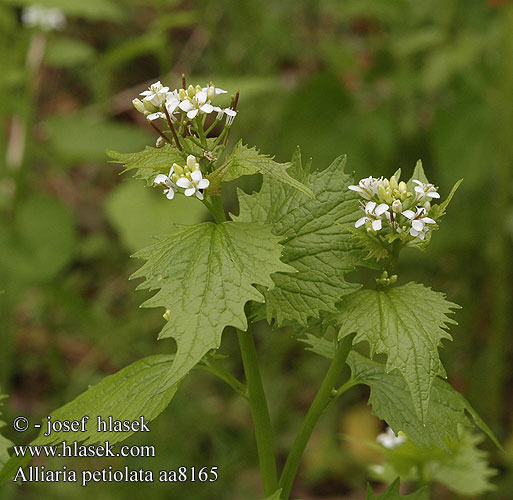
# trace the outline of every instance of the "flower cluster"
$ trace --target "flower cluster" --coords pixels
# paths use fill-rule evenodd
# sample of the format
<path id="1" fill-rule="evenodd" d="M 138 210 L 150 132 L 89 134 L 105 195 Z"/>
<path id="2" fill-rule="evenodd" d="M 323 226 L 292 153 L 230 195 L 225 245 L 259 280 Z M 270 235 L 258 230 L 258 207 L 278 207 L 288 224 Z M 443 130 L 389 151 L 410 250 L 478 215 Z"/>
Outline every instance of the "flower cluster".
<path id="1" fill-rule="evenodd" d="M 63 30 L 66 24 L 66 18 L 62 11 L 57 8 L 46 7 L 42 5 L 35 4 L 26 7 L 22 10 L 21 17 L 22 23 L 29 28 L 36 27 L 47 32 L 55 30 Z"/>
<path id="2" fill-rule="evenodd" d="M 206 87 L 197 86 L 190 85 L 186 88 L 172 90 L 158 81 L 150 86 L 147 90 L 140 93 L 143 99 L 135 98 L 132 102 L 136 110 L 145 115 L 150 122 L 159 118 L 166 119 L 166 113 L 172 121 L 176 121 L 178 116 L 182 115 L 183 119 L 192 120 L 198 116 L 203 115 L 207 115 L 214 112 L 217 113 L 216 119 L 220 120 L 226 115 L 226 123 L 229 127 L 237 113 L 232 107 L 222 108 L 213 104 L 217 95 L 226 93 L 224 89 L 217 88 L 211 83 Z"/>
<path id="3" fill-rule="evenodd" d="M 183 194 L 188 197 L 195 195 L 198 199 L 203 200 L 203 190 L 209 186 L 209 180 L 203 178 L 198 161 L 193 155 L 188 155 L 185 166 L 181 166 L 176 163 L 173 164 L 168 175 L 158 174 L 154 180 L 154 184 L 161 184 L 165 186 L 164 193 L 168 199 L 173 199 L 176 192 L 183 188 Z"/>
<path id="4" fill-rule="evenodd" d="M 440 196 L 434 185 L 417 180 L 410 181 L 414 187 L 412 191 L 404 181 L 400 181 L 393 175 L 390 179 L 369 177 L 361 180 L 357 185 L 350 185 L 349 189 L 356 192 L 363 198 L 361 205 L 364 215 L 356 221 L 355 226 L 357 228 L 364 226 L 368 232 L 375 234 L 396 234 L 407 235 L 424 240 L 427 233 L 436 221 L 428 215 L 431 209 L 431 200 Z"/>

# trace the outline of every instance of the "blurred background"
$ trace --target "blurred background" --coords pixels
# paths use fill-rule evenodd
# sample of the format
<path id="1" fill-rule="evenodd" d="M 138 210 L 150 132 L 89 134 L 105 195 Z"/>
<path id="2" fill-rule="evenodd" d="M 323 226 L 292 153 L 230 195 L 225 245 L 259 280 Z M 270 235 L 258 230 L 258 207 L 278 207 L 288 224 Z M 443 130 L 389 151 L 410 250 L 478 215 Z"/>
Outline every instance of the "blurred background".
<path id="1" fill-rule="evenodd" d="M 4 435 L 20 444 L 33 436 L 16 434 L 10 425 L 14 416 L 22 414 L 36 421 L 106 376 L 144 356 L 173 350 L 172 340 L 156 342 L 163 311 L 138 309 L 146 296 L 127 278 L 140 264 L 128 257 L 175 222 L 194 223 L 209 219 L 200 202 L 184 205 L 182 196 L 170 203 L 160 192 L 120 174 L 120 167 L 107 162 L 106 148 L 129 153 L 154 144 L 156 137 L 144 118 L 132 108 L 131 99 L 157 79 L 175 89 L 184 71 L 192 84 L 213 82 L 232 93 L 240 89 L 239 111 L 231 136 L 287 162 L 298 144 L 319 170 L 344 152 L 356 177 L 390 175 L 400 167 L 407 178 L 420 157 L 428 177 L 445 196 L 458 178 L 465 179 L 427 253 L 406 252 L 398 270 L 400 282 L 415 280 L 447 293 L 448 299 L 463 306 L 451 331 L 455 342 L 445 344 L 441 354 L 452 385 L 465 395 L 505 444 L 504 454 L 485 441 L 492 464 L 499 472 L 494 481 L 498 488 L 478 498 L 494 500 L 513 498 L 512 296 L 513 176 L 513 5 L 509 0 L 189 0 L 40 0 L 37 4 L 58 9 L 41 25 L 27 10 L 30 0 L 2 0 L 0 12 L 0 389 L 9 396 L 3 403 Z M 217 483 L 154 484 L 137 487 L 124 483 L 103 483 L 82 488 L 64 483 L 6 486 L 0 498 L 11 499 L 110 499 L 257 499 L 261 491 L 249 412 L 246 404 L 208 373 L 191 373 L 168 408 L 152 425 L 151 437 L 132 437 L 127 443 L 156 444 L 157 458 L 110 461 L 66 460 L 68 468 L 144 467 L 156 470 L 186 465 L 220 467 Z M 384 428 L 366 406 L 368 391 L 356 388 L 324 416 L 308 448 L 294 495 L 305 499 L 364 499 L 367 468 L 378 457 L 359 441 L 372 440 Z M 327 367 L 325 361 L 304 350 L 287 331 L 272 331 L 264 323 L 257 327 L 257 339 L 281 461 Z M 242 377 L 234 331 L 225 331 L 221 353 L 233 355 L 228 365 Z M 247 191 L 258 189 L 260 180 L 256 175 L 238 184 Z M 434 499 L 460 498 L 438 485 Z M 237 214 L 234 185 L 228 209 Z M 65 462 L 45 461 L 46 466 L 61 467 Z"/>

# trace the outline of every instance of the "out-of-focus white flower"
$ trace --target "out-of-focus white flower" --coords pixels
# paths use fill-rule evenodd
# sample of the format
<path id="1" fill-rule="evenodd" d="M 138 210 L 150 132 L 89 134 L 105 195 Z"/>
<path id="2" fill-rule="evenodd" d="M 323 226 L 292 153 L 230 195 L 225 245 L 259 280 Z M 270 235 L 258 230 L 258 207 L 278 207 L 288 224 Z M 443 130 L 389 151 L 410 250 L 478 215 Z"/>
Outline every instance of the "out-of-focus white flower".
<path id="1" fill-rule="evenodd" d="M 373 196 L 376 196 L 378 192 L 378 187 L 383 180 L 382 178 L 378 179 L 371 176 L 360 180 L 358 185 L 351 185 L 347 187 L 351 190 L 357 192 L 366 200 L 371 200 Z"/>
<path id="2" fill-rule="evenodd" d="M 159 108 L 166 102 L 167 94 L 170 88 L 162 85 L 160 81 L 158 81 L 151 85 L 147 90 L 140 93 L 141 96 L 145 96 L 143 100 L 149 102 L 155 107 Z"/>
<path id="3" fill-rule="evenodd" d="M 388 426 L 385 432 L 380 434 L 376 437 L 376 441 L 384 447 L 389 449 L 393 449 L 407 441 L 407 437 L 401 434 L 396 436 L 392 429 Z"/>
<path id="4" fill-rule="evenodd" d="M 28 27 L 37 27 L 46 32 L 64 29 L 66 22 L 66 18 L 63 12 L 57 8 L 51 8 L 36 4 L 27 7 L 22 10 L 21 17 L 23 24 Z"/>
<path id="5" fill-rule="evenodd" d="M 440 198 L 440 195 L 433 184 L 424 183 L 419 180 L 413 180 L 412 182 L 416 184 L 415 190 L 416 196 L 418 201 L 423 201 L 421 202 L 428 201 L 434 198 Z"/>
<path id="6" fill-rule="evenodd" d="M 382 217 L 384 213 L 388 211 L 389 207 L 388 205 L 383 203 L 377 206 L 376 202 L 369 201 L 364 207 L 365 216 L 360 218 L 355 224 L 355 227 L 358 228 L 370 221 L 370 226 L 375 232 L 379 231 L 382 227 Z"/>
<path id="7" fill-rule="evenodd" d="M 417 211 L 407 210 L 401 214 L 410 220 L 411 226 L 410 230 L 410 234 L 415 237 L 419 237 L 421 240 L 425 240 L 425 235 L 430 228 L 425 224 L 434 224 L 437 222 L 426 215 L 427 213 L 425 207 L 417 207 Z"/>
<path id="8" fill-rule="evenodd" d="M 203 200 L 203 195 L 202 190 L 206 189 L 209 185 L 209 179 L 203 179 L 199 164 L 193 155 L 189 155 L 187 158 L 187 163 L 185 167 L 184 172 L 176 181 L 176 185 L 185 190 L 184 192 L 185 196 L 189 196 L 196 195 L 197 199 Z"/>
<path id="9" fill-rule="evenodd" d="M 227 91 L 220 88 L 215 87 L 214 83 L 210 83 L 208 87 L 204 87 L 200 90 L 208 92 L 207 93 L 207 97 L 211 102 L 217 95 L 227 93 Z"/>
<path id="10" fill-rule="evenodd" d="M 171 168 L 168 176 L 161 174 L 157 175 L 154 180 L 154 184 L 162 184 L 166 186 L 166 189 L 163 191 L 166 196 L 170 200 L 174 198 L 175 193 L 178 189 L 176 184 L 172 181 L 172 177 L 174 173 L 175 164 Z"/>

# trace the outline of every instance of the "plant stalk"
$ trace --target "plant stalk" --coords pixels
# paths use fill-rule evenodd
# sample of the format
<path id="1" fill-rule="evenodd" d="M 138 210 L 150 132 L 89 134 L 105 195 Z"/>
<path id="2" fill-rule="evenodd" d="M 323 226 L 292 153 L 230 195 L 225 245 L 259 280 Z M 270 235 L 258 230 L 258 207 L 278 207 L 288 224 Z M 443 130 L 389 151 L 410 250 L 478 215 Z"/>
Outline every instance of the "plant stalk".
<path id="1" fill-rule="evenodd" d="M 256 351 L 251 326 L 250 324 L 246 333 L 237 329 L 237 334 L 246 378 L 249 403 L 253 421 L 259 459 L 262 480 L 265 497 L 273 494 L 278 488 L 278 484 L 273 433 L 266 398 L 261 379 Z"/>
<path id="2" fill-rule="evenodd" d="M 346 360 L 352 345 L 355 334 L 352 334 L 343 338 L 339 344 L 327 373 L 310 407 L 298 433 L 287 458 L 281 477 L 279 485 L 282 489 L 281 500 L 288 500 L 291 492 L 292 486 L 300 464 L 304 451 L 318 420 L 322 414 L 332 397 L 332 391 L 337 385 L 337 381 L 345 365 Z"/>

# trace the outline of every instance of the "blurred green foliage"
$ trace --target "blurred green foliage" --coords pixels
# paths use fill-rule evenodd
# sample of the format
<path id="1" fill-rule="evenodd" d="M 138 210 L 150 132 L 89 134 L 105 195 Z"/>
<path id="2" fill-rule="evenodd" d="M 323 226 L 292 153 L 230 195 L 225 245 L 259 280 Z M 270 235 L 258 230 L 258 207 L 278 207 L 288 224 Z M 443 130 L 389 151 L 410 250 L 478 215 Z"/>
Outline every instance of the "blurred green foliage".
<path id="1" fill-rule="evenodd" d="M 399 167 L 408 172 L 421 157 L 428 176 L 445 195 L 459 177 L 465 179 L 441 228 L 434 237 L 428 256 L 407 255 L 399 270 L 400 282 L 416 279 L 448 293 L 448 299 L 462 305 L 453 341 L 442 354 L 450 378 L 506 444 L 506 454 L 492 450 L 493 464 L 501 470 L 496 490 L 482 497 L 495 500 L 513 498 L 512 348 L 513 122 L 513 6 L 509 0 L 305 0 L 301 1 L 199 0 L 185 3 L 174 0 L 40 0 L 36 3 L 61 8 L 68 20 L 63 31 L 45 33 L 21 24 L 21 10 L 31 0 L 5 0 L 0 5 L 0 247 L 0 367 L 0 388 L 11 396 L 3 408 L 5 422 L 23 413 L 37 420 L 100 379 L 144 355 L 170 352 L 174 347 L 170 341 L 155 342 L 162 312 L 137 309 L 144 297 L 127 279 L 137 265 L 128 256 L 175 222 L 190 223 L 207 218 L 200 204 L 193 212 L 134 181 L 124 182 L 117 167 L 107 163 L 106 148 L 130 153 L 150 144 L 157 138 L 131 106 L 131 99 L 156 79 L 178 87 L 181 72 L 203 84 L 211 80 L 230 91 L 241 90 L 240 109 L 232 135 L 286 162 L 297 144 L 320 170 L 344 152 L 357 177 L 390 175 Z M 206 487 L 196 484 L 158 485 L 137 489 L 123 483 L 93 485 L 84 490 L 62 483 L 7 488 L 5 498 L 13 499 L 120 498 L 258 498 L 258 477 L 248 409 L 208 374 L 195 374 L 183 384 L 170 407 L 152 425 L 151 441 L 158 446 L 152 469 L 190 465 L 219 465 L 220 479 Z M 325 367 L 286 334 L 275 335 L 263 323 L 257 331 L 280 452 L 286 450 Z M 368 394 L 356 392 L 324 419 L 308 451 L 303 482 L 297 485 L 296 497 L 350 494 L 363 488 L 368 457 L 361 450 L 332 441 L 337 431 L 378 432 L 361 416 L 356 426 L 344 410 L 365 401 Z M 239 355 L 230 331 L 223 339 L 222 353 Z M 249 178 L 233 183 L 249 191 L 259 187 Z M 8 426 L 2 429 L 13 442 L 23 439 Z M 94 462 L 76 458 L 74 466 L 92 468 Z M 453 499 L 449 490 L 439 490 L 436 499 Z M 142 461 L 132 458 L 118 464 L 135 466 Z M 238 214 L 234 195 L 229 210 Z M 232 359 L 232 368 L 241 374 L 241 367 Z"/>

